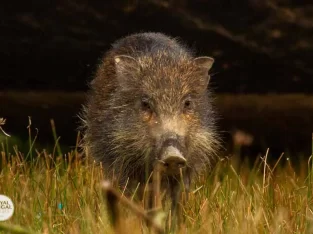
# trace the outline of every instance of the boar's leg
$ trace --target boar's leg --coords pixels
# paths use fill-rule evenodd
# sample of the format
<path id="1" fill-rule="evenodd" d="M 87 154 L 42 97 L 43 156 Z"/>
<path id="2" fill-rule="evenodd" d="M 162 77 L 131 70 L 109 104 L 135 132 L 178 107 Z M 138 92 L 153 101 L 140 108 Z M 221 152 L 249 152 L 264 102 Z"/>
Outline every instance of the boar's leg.
<path id="1" fill-rule="evenodd" d="M 187 198 L 190 186 L 190 180 L 189 173 L 187 173 L 182 179 L 173 177 L 169 178 L 169 184 L 171 203 L 171 222 L 174 229 L 176 227 L 175 226 L 180 224 L 183 220 L 182 207 Z M 182 192 L 184 192 L 185 197 L 184 198 L 186 199 L 183 199 Z"/>

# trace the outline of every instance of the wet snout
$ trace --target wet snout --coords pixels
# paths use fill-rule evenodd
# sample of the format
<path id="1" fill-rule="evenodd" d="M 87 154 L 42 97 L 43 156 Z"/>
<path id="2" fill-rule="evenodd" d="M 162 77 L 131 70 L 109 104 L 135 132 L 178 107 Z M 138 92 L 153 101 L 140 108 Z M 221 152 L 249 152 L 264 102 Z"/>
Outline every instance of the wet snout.
<path id="1" fill-rule="evenodd" d="M 181 153 L 176 147 L 172 146 L 168 146 L 165 150 L 163 154 L 162 160 L 165 171 L 168 174 L 178 174 L 180 168 L 184 168 L 186 165 L 186 160 Z"/>

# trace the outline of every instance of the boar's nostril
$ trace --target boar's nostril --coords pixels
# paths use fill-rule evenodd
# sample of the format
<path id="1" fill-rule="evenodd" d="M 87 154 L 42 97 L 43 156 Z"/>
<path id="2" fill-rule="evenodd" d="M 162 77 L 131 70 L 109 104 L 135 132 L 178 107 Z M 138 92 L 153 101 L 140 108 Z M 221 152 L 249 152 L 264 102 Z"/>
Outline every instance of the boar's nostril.
<path id="1" fill-rule="evenodd" d="M 164 166 L 169 167 L 177 167 L 181 168 L 185 166 L 186 164 L 186 160 L 183 158 L 175 156 L 169 156 L 168 158 L 164 160 Z"/>
<path id="2" fill-rule="evenodd" d="M 178 169 L 186 166 L 186 159 L 185 159 L 177 148 L 172 146 L 169 146 L 165 151 L 162 158 L 163 164 L 167 172 L 172 173 L 177 173 Z"/>

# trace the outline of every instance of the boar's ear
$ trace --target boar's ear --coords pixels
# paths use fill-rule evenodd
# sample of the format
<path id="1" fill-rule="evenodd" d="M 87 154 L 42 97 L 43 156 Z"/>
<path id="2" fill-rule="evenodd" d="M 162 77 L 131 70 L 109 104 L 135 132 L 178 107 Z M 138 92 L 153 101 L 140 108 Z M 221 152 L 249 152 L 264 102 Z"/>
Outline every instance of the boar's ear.
<path id="1" fill-rule="evenodd" d="M 199 68 L 204 74 L 205 79 L 203 84 L 205 85 L 205 89 L 206 88 L 209 82 L 210 78 L 209 74 L 208 74 L 214 62 L 214 59 L 212 57 L 208 57 L 204 56 L 205 57 L 198 57 L 194 59 L 194 61 Z"/>
<path id="2" fill-rule="evenodd" d="M 129 88 L 131 84 L 134 79 L 131 79 L 138 73 L 140 69 L 140 65 L 136 59 L 130 56 L 126 55 L 119 55 L 114 57 L 115 67 L 116 71 L 117 79 L 122 88 Z"/>
<path id="3" fill-rule="evenodd" d="M 209 74 L 208 73 L 212 66 L 214 62 L 214 59 L 211 57 L 198 57 L 194 59 L 195 62 L 198 67 L 203 70 L 204 73 L 205 71 L 205 74 Z"/>

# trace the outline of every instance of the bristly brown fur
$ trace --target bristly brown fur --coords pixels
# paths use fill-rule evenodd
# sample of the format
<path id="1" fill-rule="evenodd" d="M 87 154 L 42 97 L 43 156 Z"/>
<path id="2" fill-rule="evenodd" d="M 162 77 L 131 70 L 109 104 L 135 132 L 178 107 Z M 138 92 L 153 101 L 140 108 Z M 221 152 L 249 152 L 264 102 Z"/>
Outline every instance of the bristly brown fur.
<path id="1" fill-rule="evenodd" d="M 84 133 L 83 146 L 87 153 L 103 164 L 108 175 L 116 175 L 119 179 L 122 185 L 128 178 L 143 183 L 152 170 L 153 163 L 156 157 L 156 150 L 160 133 L 157 123 L 171 117 L 168 124 L 182 135 L 184 139 L 184 154 L 187 160 L 187 164 L 193 174 L 201 172 L 205 168 L 212 169 L 218 157 L 219 139 L 215 126 L 215 116 L 211 103 L 212 98 L 206 86 L 204 75 L 194 63 L 194 54 L 174 39 L 159 33 L 142 33 L 132 35 L 117 41 L 102 59 L 94 79 L 91 83 L 87 101 L 82 113 Z M 148 96 L 156 113 L 147 121 L 143 121 L 138 108 L 138 101 L 144 96 Z M 180 112 L 182 100 L 189 94 L 193 95 L 195 105 L 192 112 L 184 115 Z M 117 71 L 115 58 L 122 55 L 131 57 L 135 61 L 124 64 Z"/>

